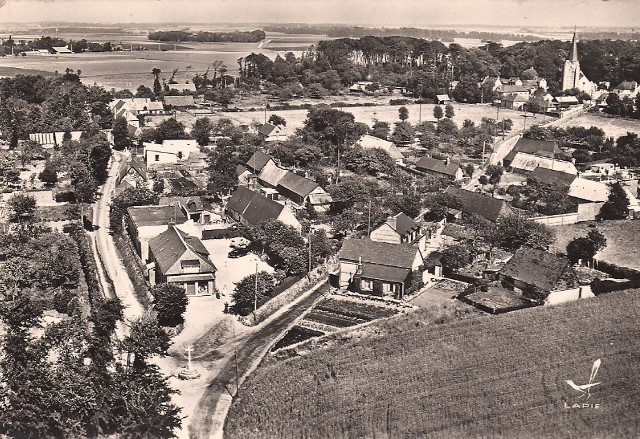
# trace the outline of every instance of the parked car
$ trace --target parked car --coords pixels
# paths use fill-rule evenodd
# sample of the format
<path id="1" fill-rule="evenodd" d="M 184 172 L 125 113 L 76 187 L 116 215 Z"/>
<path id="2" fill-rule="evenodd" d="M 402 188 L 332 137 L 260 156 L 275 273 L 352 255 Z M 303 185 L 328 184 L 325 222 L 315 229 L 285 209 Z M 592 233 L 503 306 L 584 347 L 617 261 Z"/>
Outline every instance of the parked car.
<path id="1" fill-rule="evenodd" d="M 238 258 L 246 255 L 251 252 L 250 251 L 249 249 L 245 247 L 246 248 L 235 248 L 230 251 L 228 255 L 229 258 Z"/>

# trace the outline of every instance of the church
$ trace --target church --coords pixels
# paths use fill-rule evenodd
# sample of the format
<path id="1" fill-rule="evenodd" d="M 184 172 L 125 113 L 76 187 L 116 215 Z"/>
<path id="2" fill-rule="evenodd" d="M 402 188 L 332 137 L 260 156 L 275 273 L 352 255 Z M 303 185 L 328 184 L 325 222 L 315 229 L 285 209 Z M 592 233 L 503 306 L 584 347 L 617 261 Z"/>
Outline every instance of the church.
<path id="1" fill-rule="evenodd" d="M 590 95 L 590 96 L 595 97 L 597 85 L 590 81 L 581 70 L 578 57 L 576 34 L 574 31 L 570 52 L 568 58 L 565 62 L 563 73 L 562 90 L 567 90 L 575 88 Z"/>

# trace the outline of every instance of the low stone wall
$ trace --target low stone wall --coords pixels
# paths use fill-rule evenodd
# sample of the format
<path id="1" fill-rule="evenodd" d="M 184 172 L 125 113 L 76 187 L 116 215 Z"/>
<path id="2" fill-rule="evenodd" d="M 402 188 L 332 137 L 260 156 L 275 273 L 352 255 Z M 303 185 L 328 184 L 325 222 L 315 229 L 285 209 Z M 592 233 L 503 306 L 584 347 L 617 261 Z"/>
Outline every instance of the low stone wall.
<path id="1" fill-rule="evenodd" d="M 574 224 L 579 222 L 579 216 L 577 212 L 573 213 L 536 217 L 533 217 L 532 220 L 538 223 L 548 225 L 561 225 Z"/>

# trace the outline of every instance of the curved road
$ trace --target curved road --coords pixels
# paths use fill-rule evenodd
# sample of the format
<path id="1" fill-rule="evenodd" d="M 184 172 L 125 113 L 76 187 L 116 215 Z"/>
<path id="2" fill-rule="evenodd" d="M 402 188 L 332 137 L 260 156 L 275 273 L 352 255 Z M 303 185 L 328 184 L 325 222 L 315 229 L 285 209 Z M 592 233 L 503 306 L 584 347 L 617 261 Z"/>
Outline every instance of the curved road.
<path id="1" fill-rule="evenodd" d="M 326 281 L 318 286 L 309 294 L 283 313 L 267 320 L 256 327 L 256 331 L 251 333 L 241 344 L 237 350 L 237 372 L 242 382 L 252 371 L 270 348 L 290 326 L 310 308 L 318 300 L 330 290 Z M 216 410 L 219 401 L 224 404 L 224 400 L 229 403 L 227 387 L 231 392 L 235 392 L 236 372 L 236 366 L 232 355 L 221 368 L 215 379 L 208 386 L 207 390 L 200 400 L 189 428 L 189 438 L 199 438 L 222 437 L 221 433 L 227 410 Z"/>

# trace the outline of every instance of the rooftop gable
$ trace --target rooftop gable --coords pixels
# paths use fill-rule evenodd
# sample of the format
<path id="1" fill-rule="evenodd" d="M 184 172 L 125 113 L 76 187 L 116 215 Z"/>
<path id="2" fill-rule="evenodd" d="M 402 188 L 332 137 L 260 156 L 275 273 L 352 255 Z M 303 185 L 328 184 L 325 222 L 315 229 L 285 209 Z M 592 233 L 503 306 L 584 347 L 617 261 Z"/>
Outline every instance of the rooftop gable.
<path id="1" fill-rule="evenodd" d="M 159 270 L 164 274 L 177 274 L 171 272 L 176 263 L 183 259 L 190 259 L 197 258 L 201 263 L 200 272 L 211 272 L 216 271 L 216 267 L 209 258 L 209 253 L 201 242 L 197 237 L 191 236 L 179 230 L 174 226 L 170 226 L 167 230 L 149 241 L 149 247 L 150 251 L 154 256 Z"/>
<path id="2" fill-rule="evenodd" d="M 418 170 L 425 170 L 447 175 L 455 178 L 459 168 L 459 163 L 455 162 L 451 162 L 447 163 L 445 161 L 432 158 L 432 157 L 425 156 L 420 159 L 415 165 Z"/>
<path id="3" fill-rule="evenodd" d="M 271 156 L 257 149 L 250 159 L 246 163 L 249 169 L 256 173 L 259 173 L 269 160 L 272 160 Z"/>
<path id="4" fill-rule="evenodd" d="M 462 203 L 462 211 L 468 215 L 477 215 L 486 219 L 494 222 L 504 215 L 515 214 L 506 201 L 482 194 L 451 186 L 444 192 L 459 198 Z"/>
<path id="5" fill-rule="evenodd" d="M 527 247 L 521 247 L 499 272 L 502 275 L 520 281 L 524 283 L 538 288 L 543 291 L 553 291 L 566 269 L 571 267 L 570 261 L 566 257 L 547 252 L 543 250 L 534 249 Z"/>
<path id="6" fill-rule="evenodd" d="M 187 221 L 186 215 L 176 206 L 170 206 L 152 205 L 150 206 L 137 206 L 128 208 L 127 211 L 131 219 L 136 227 L 153 226 L 173 224 L 180 224 Z"/>
<path id="7" fill-rule="evenodd" d="M 305 197 L 314 190 L 320 186 L 316 182 L 307 178 L 298 175 L 293 172 L 287 171 L 285 175 L 278 181 L 278 186 L 290 191 L 301 197 Z"/>
<path id="8" fill-rule="evenodd" d="M 369 239 L 364 239 L 346 238 L 338 254 L 340 260 L 358 261 L 391 267 L 396 267 L 411 270 L 418 251 L 416 247 L 405 244 L 395 244 L 373 241 Z"/>

